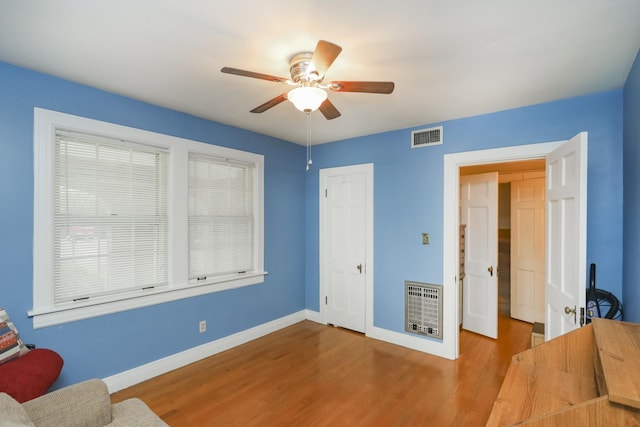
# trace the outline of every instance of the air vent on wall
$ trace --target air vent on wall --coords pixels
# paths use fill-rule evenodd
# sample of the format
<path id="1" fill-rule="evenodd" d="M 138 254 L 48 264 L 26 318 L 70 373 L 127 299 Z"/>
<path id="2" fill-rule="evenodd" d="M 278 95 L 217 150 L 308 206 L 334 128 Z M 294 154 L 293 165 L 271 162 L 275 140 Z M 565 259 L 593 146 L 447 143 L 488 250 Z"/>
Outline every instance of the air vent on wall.
<path id="1" fill-rule="evenodd" d="M 442 285 L 438 285 L 405 281 L 405 331 L 417 334 L 442 339 Z"/>
<path id="2" fill-rule="evenodd" d="M 443 143 L 443 126 L 413 131 L 411 134 L 411 147 L 414 148 L 438 145 Z"/>

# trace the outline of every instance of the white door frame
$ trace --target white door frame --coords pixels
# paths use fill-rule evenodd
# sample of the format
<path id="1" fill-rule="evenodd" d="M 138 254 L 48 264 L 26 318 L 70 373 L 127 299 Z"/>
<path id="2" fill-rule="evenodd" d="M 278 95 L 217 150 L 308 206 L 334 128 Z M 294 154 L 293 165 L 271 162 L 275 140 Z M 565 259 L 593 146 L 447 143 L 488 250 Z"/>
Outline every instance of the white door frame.
<path id="1" fill-rule="evenodd" d="M 373 223 L 374 167 L 372 163 L 365 164 L 319 169 L 319 176 L 319 291 L 320 318 L 322 323 L 327 324 L 327 310 L 325 299 L 328 287 L 324 273 L 326 262 L 326 244 L 324 233 L 324 225 L 326 221 L 326 202 L 325 193 L 327 177 L 334 175 L 346 175 L 354 173 L 360 173 L 365 175 L 365 211 L 366 223 L 364 228 L 365 242 L 365 334 L 373 329 L 373 304 L 374 300 L 373 283 L 374 268 L 373 253 L 374 248 L 373 239 Z"/>
<path id="2" fill-rule="evenodd" d="M 443 248 L 443 274 L 444 296 L 443 319 L 443 343 L 446 347 L 444 352 L 452 359 L 459 358 L 459 336 L 458 321 L 459 289 L 457 280 L 459 261 L 459 196 L 459 168 L 463 166 L 496 163 L 543 158 L 561 145 L 564 141 L 541 143 L 449 154 L 444 156 Z"/>

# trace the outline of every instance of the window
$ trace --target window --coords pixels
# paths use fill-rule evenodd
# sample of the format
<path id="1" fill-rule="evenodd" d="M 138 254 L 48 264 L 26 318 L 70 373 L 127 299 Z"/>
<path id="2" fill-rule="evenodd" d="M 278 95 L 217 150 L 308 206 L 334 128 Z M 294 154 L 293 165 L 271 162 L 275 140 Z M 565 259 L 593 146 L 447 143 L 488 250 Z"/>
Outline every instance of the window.
<path id="1" fill-rule="evenodd" d="M 55 303 L 85 300 L 98 296 L 121 293 L 129 290 L 154 288 L 168 285 L 167 153 L 161 149 L 101 138 L 92 135 L 55 129 L 53 240 L 53 290 Z"/>
<path id="2" fill-rule="evenodd" d="M 252 269 L 253 261 L 253 248 L 252 166 L 192 153 L 189 158 L 189 279 L 199 281 L 215 276 L 238 273 Z"/>
<path id="3" fill-rule="evenodd" d="M 40 109 L 35 109 L 34 274 L 34 309 L 30 312 L 36 328 L 222 290 L 263 282 L 263 156 Z"/>

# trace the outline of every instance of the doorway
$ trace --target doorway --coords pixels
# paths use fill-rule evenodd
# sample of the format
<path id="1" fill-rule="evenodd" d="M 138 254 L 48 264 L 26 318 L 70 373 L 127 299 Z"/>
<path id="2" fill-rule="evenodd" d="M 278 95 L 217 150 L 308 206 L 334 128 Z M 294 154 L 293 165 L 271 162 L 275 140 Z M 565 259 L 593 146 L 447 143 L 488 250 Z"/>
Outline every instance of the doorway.
<path id="1" fill-rule="evenodd" d="M 463 166 L 488 164 L 545 158 L 564 143 L 561 141 L 508 147 L 445 155 L 444 162 L 443 242 L 443 274 L 445 286 L 453 297 L 444 300 L 444 330 L 447 354 L 453 359 L 459 357 L 459 313 L 460 297 L 458 276 L 460 264 L 459 251 L 459 214 L 458 210 L 459 198 L 459 168 Z M 448 342 L 445 337 L 451 337 Z"/>
<path id="2" fill-rule="evenodd" d="M 459 357 L 459 325 L 457 321 L 460 294 L 458 290 L 459 254 L 459 240 L 460 236 L 458 207 L 459 199 L 459 168 L 464 166 L 543 158 L 547 160 L 547 224 L 545 296 L 545 340 L 549 340 L 580 327 L 579 310 L 584 308 L 585 300 L 587 231 L 586 227 L 588 150 L 587 133 L 582 132 L 568 140 L 449 154 L 444 157 L 443 247 L 443 281 L 451 296 L 444 301 L 444 318 L 445 352 L 453 359 Z"/>
<path id="3" fill-rule="evenodd" d="M 488 245 L 480 244 L 481 249 L 495 252 L 490 261 L 485 261 L 483 268 L 496 262 L 496 273 L 484 279 L 492 279 L 491 287 L 498 290 L 493 295 L 494 300 L 482 305 L 478 303 L 478 297 L 470 294 L 469 290 L 478 289 L 479 284 L 472 271 L 464 271 L 461 302 L 463 308 L 461 319 L 463 329 L 497 338 L 497 317 L 504 316 L 525 321 L 529 323 L 544 322 L 544 305 L 545 215 L 544 206 L 545 158 L 519 161 L 464 166 L 459 169 L 461 187 L 460 218 L 467 236 L 483 236 L 483 229 L 479 232 L 469 227 L 486 227 L 469 217 L 470 210 L 464 206 L 470 202 L 465 200 L 466 192 L 462 190 L 472 180 L 483 180 L 491 174 L 497 174 L 493 181 L 495 196 L 485 203 L 493 204 L 490 221 L 494 227 L 491 232 L 497 234 L 487 241 Z M 468 313 L 475 306 L 479 312 L 488 311 L 487 316 L 493 323 L 489 331 L 481 325 L 487 322 L 486 318 Z M 463 252 L 467 258 L 472 258 L 474 248 L 468 247 Z M 465 270 L 474 266 L 473 260 L 465 259 Z"/>

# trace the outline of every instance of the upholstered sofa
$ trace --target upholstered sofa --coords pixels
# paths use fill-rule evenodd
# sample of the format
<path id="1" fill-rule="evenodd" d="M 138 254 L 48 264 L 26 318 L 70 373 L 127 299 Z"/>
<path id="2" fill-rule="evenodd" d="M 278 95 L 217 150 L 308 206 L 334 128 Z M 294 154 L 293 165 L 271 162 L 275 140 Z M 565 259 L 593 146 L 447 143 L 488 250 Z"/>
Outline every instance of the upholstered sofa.
<path id="1" fill-rule="evenodd" d="M 76 426 L 168 426 L 143 402 L 135 397 L 112 405 L 106 384 L 103 381 L 94 379 L 60 389 L 21 404 L 5 393 L 0 393 L 0 426 L 63 426 L 67 427 Z"/>

